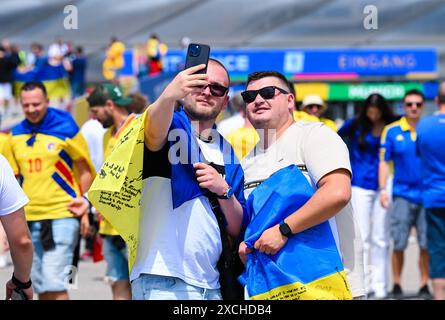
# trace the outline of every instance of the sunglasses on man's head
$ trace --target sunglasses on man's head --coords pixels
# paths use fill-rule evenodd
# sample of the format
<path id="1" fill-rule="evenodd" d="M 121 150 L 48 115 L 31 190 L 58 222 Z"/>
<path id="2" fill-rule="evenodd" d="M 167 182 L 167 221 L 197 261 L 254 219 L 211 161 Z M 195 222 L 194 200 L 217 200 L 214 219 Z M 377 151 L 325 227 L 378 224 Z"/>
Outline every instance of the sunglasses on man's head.
<path id="1" fill-rule="evenodd" d="M 212 84 L 209 84 L 205 86 L 195 86 L 200 89 L 205 90 L 208 86 L 210 90 L 212 96 L 221 97 L 225 95 L 228 90 L 228 88 L 216 83 Z"/>
<path id="2" fill-rule="evenodd" d="M 274 86 L 268 86 L 262 88 L 258 90 L 248 90 L 241 93 L 243 99 L 246 104 L 251 103 L 255 100 L 257 95 L 260 94 L 260 96 L 264 99 L 272 99 L 275 95 L 275 88 L 279 91 L 284 94 L 289 94 L 289 92 L 281 88 Z"/>
<path id="3" fill-rule="evenodd" d="M 406 101 L 405 106 L 409 107 L 413 107 L 414 105 L 418 108 L 422 107 L 423 105 L 423 103 L 421 102 L 414 103 L 412 102 L 407 102 Z"/>

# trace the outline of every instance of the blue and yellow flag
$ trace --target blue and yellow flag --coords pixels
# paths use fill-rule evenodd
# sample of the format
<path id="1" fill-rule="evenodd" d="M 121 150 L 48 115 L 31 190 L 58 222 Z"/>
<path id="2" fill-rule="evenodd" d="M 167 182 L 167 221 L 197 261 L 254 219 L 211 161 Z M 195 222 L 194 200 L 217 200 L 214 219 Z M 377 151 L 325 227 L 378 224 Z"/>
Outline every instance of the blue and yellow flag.
<path id="1" fill-rule="evenodd" d="M 328 220 L 318 225 L 296 234 L 290 238 L 282 249 L 274 255 L 268 255 L 255 250 L 248 254 L 245 273 L 239 279 L 246 286 L 250 299 L 257 300 L 278 300 L 353 299 L 347 281 L 340 256 Z M 253 191 L 247 200 L 247 206 L 252 219 L 245 232 L 245 243 L 250 248 L 254 248 L 254 244 L 265 230 L 279 223 L 306 203 L 315 192 L 300 170 L 294 164 L 276 172 Z"/>
<path id="2" fill-rule="evenodd" d="M 47 94 L 50 99 L 62 99 L 69 98 L 71 94 L 70 86 L 67 73 L 63 65 L 53 66 L 46 63 L 41 66 L 42 67 L 37 67 L 32 70 L 24 72 L 16 71 L 14 73 L 14 91 L 17 96 L 20 91 L 21 87 L 28 81 L 41 81 L 45 86 Z"/>
<path id="3" fill-rule="evenodd" d="M 32 123 L 25 119 L 15 126 L 11 131 L 11 136 L 30 135 L 29 139 L 27 139 L 26 144 L 31 147 L 35 144 L 37 133 L 55 137 L 66 142 L 72 153 L 78 155 L 85 160 L 94 179 L 96 170 L 90 158 L 86 142 L 73 118 L 68 112 L 51 107 L 48 107 L 47 111 L 42 121 L 37 125 Z M 55 165 L 58 171 L 55 170 L 53 178 L 60 186 L 64 190 L 74 198 L 78 195 L 73 188 L 75 183 L 79 184 L 80 178 L 80 174 L 76 166 L 73 166 L 73 160 L 65 150 L 61 150 L 59 154 L 60 160 Z M 74 177 L 70 174 L 73 170 Z M 16 174 L 19 171 L 15 170 Z"/>

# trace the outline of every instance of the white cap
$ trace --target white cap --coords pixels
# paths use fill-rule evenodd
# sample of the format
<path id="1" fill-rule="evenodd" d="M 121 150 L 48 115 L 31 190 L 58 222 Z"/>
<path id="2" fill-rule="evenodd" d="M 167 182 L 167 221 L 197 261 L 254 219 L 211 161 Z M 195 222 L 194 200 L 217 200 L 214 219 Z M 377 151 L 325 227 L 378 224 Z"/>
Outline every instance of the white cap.
<path id="1" fill-rule="evenodd" d="M 322 112 L 326 110 L 326 105 L 320 96 L 316 95 L 308 95 L 304 97 L 301 107 L 304 108 L 309 105 L 317 105 L 322 106 Z"/>

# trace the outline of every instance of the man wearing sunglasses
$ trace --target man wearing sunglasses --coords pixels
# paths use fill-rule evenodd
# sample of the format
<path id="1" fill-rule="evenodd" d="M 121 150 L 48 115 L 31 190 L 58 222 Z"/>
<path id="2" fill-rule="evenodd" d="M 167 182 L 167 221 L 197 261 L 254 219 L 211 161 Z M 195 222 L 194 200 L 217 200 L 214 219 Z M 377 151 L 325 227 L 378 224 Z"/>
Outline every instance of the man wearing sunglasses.
<path id="1" fill-rule="evenodd" d="M 351 190 L 351 170 L 347 148 L 338 135 L 321 123 L 317 122 L 294 121 L 292 116 L 296 97 L 291 93 L 290 84 L 282 74 L 274 71 L 263 71 L 250 74 L 247 83 L 247 88 L 242 94 L 247 107 L 247 117 L 258 132 L 260 140 L 256 146 L 242 161 L 245 178 L 245 198 L 262 181 L 267 179 L 274 173 L 292 164 L 302 168 L 302 173 L 316 191 L 309 201 L 279 224 L 267 229 L 255 243 L 255 249 L 268 254 L 275 254 L 285 245 L 288 237 L 319 224 L 334 217 L 330 222 L 337 225 L 340 249 L 347 278 L 354 298 L 360 298 L 364 296 L 362 245 L 358 227 L 354 219 L 350 202 Z M 249 251 L 243 241 L 240 246 L 240 254 L 243 260 Z"/>
<path id="2" fill-rule="evenodd" d="M 435 101 L 439 108 L 438 112 L 433 115 L 422 119 L 417 126 L 417 149 L 421 158 L 422 167 L 421 165 L 423 188 L 423 203 L 426 210 L 428 247 L 429 257 L 429 274 L 432 281 L 434 296 L 435 300 L 445 300 L 445 191 L 445 150 L 443 146 L 445 146 L 445 81 L 439 87 L 439 91 Z"/>
<path id="3" fill-rule="evenodd" d="M 416 152 L 416 128 L 422 113 L 424 104 L 424 94 L 417 90 L 409 90 L 403 100 L 405 114 L 401 119 L 386 126 L 382 132 L 379 171 L 379 180 L 380 202 L 384 208 L 389 208 L 388 213 L 390 235 L 394 243 L 392 258 L 392 268 L 394 285 L 391 293 L 392 297 L 398 299 L 403 298 L 403 292 L 401 286 L 401 276 L 404 260 L 404 251 L 407 247 L 412 227 L 415 225 L 418 243 L 420 248 L 419 265 L 421 279 L 420 284 L 419 297 L 430 300 L 431 296 L 428 287 L 428 263 L 426 217 L 422 202 L 422 192 L 421 161 Z M 390 173 L 390 162 L 393 162 L 394 174 L 392 189 L 392 204 L 386 190 L 387 179 Z"/>
<path id="4" fill-rule="evenodd" d="M 225 219 L 226 233 L 235 238 L 240 233 L 243 216 L 243 184 L 244 180 L 241 167 L 235 159 L 234 153 L 227 141 L 222 139 L 215 129 L 215 119 L 226 106 L 228 99 L 229 75 L 224 66 L 216 60 L 210 59 L 207 66 L 207 74 L 195 73 L 205 68 L 204 64 L 188 68 L 177 75 L 168 85 L 157 100 L 147 108 L 145 127 L 144 131 L 145 139 L 143 174 L 144 193 L 142 197 L 142 213 L 136 261 L 130 273 L 133 300 L 151 300 L 155 299 L 174 300 L 178 299 L 193 300 L 222 299 L 217 264 L 222 252 L 222 240 L 219 225 L 213 210 L 218 205 Z M 176 101 L 182 102 L 179 110 L 175 111 Z"/>

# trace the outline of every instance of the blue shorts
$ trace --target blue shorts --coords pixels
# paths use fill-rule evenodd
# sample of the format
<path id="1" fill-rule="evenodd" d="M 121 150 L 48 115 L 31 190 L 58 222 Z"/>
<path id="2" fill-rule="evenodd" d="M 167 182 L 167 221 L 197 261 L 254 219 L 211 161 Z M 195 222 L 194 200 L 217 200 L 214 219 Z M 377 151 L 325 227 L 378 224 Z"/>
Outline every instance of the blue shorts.
<path id="1" fill-rule="evenodd" d="M 431 279 L 438 278 L 445 278 L 445 208 L 439 208 L 437 209 L 427 209 L 426 212 L 427 222 L 428 228 L 427 232 L 428 242 L 429 264 L 429 274 Z"/>
<path id="2" fill-rule="evenodd" d="M 80 222 L 77 218 L 52 219 L 52 232 L 55 248 L 44 252 L 40 239 L 41 221 L 32 221 L 30 231 L 34 248 L 34 252 L 31 276 L 34 292 L 38 294 L 49 292 L 62 292 L 69 289 L 71 277 L 76 275 L 77 270 L 73 265 L 73 260 L 74 250 L 77 244 L 80 230 L 79 229 Z"/>
<path id="3" fill-rule="evenodd" d="M 390 224 L 390 233 L 394 243 L 394 250 L 399 251 L 404 251 L 407 247 L 408 241 L 412 227 L 415 226 L 419 246 L 422 250 L 427 248 L 427 236 L 426 234 L 427 230 L 425 210 L 422 206 L 400 197 L 395 196 L 388 212 Z"/>
<path id="4" fill-rule="evenodd" d="M 107 270 L 106 275 L 109 281 L 112 283 L 116 281 L 126 280 L 129 281 L 128 261 L 128 257 L 127 246 L 119 247 L 121 243 L 117 242 L 119 236 L 111 236 L 105 235 L 103 239 L 103 255 L 107 263 Z"/>
<path id="5" fill-rule="evenodd" d="M 133 300 L 222 300 L 222 297 L 220 293 L 220 289 L 207 289 L 188 284 L 179 278 L 175 277 L 147 274 L 141 274 L 139 277 L 131 282 L 132 294 Z"/>

